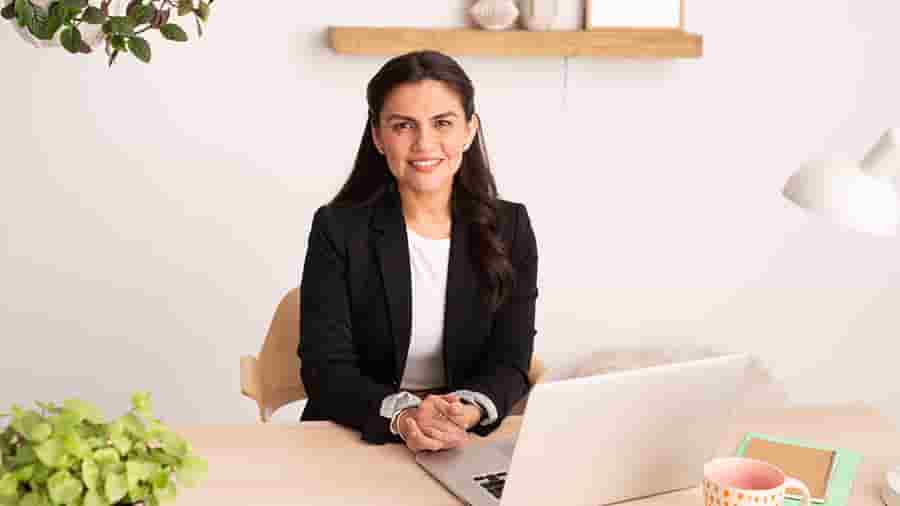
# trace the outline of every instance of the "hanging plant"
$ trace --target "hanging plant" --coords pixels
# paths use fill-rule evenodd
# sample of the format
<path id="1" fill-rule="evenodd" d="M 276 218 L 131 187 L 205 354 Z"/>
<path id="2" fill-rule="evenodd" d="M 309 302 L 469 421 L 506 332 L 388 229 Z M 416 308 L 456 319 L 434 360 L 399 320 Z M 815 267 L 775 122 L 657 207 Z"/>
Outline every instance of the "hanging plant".
<path id="1" fill-rule="evenodd" d="M 152 56 L 150 42 L 142 35 L 149 30 L 158 30 L 164 39 L 177 42 L 188 41 L 188 34 L 176 23 L 169 20 L 174 12 L 178 17 L 193 16 L 198 36 L 202 38 L 204 26 L 210 16 L 210 7 L 215 0 L 0 0 L 5 5 L 0 12 L 3 18 L 11 22 L 23 39 L 37 47 L 61 47 L 73 54 L 90 54 L 95 49 L 104 46 L 109 65 L 113 64 L 120 53 L 130 53 L 143 63 L 150 63 Z"/>

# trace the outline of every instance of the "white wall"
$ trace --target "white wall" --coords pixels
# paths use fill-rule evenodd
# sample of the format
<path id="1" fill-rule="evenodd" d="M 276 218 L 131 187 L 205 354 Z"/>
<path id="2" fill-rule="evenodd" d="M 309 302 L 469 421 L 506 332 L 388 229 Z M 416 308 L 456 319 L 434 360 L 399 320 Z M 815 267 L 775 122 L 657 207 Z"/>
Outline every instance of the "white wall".
<path id="1" fill-rule="evenodd" d="M 690 0 L 687 27 L 705 36 L 705 57 L 684 62 L 541 58 L 459 58 L 477 85 L 477 103 L 503 195 L 529 205 L 541 250 L 538 349 L 552 365 L 602 346 L 701 345 L 752 352 L 761 358 L 797 402 L 867 400 L 900 421 L 900 384 L 892 380 L 900 321 L 900 239 L 877 239 L 816 221 L 785 203 L 779 193 L 786 177 L 806 158 L 828 156 L 860 157 L 885 127 L 900 124 L 896 64 L 898 3 L 843 0 L 758 1 L 748 6 L 714 0 Z M 126 408 L 131 390 L 150 389 L 162 416 L 177 421 L 250 421 L 255 409 L 238 392 L 238 356 L 257 350 L 278 298 L 298 281 L 309 221 L 315 208 L 330 198 L 348 172 L 365 120 L 364 86 L 386 58 L 336 56 L 324 45 L 327 25 L 461 26 L 465 2 L 281 2 L 262 9 L 227 1 L 217 1 L 206 38 L 181 47 L 154 40 L 154 62 L 147 67 L 124 57 L 109 71 L 102 56 L 81 57 L 25 46 L 9 26 L 0 26 L 2 121 L 0 125 L 0 209 L 5 247 L 0 260 L 0 405 L 81 395 L 116 413 Z"/>

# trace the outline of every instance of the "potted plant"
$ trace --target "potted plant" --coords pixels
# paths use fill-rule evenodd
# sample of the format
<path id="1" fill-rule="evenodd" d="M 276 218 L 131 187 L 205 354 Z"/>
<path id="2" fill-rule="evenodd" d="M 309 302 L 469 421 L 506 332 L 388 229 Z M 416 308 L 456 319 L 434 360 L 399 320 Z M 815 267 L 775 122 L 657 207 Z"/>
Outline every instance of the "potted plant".
<path id="1" fill-rule="evenodd" d="M 14 405 L 9 413 L 0 413 L 0 417 L 9 419 L 8 424 L 0 434 L 0 506 L 89 506 L 136 505 L 155 506 L 176 496 L 177 486 L 193 486 L 205 478 L 208 466 L 206 460 L 193 454 L 190 444 L 152 416 L 151 399 L 148 393 L 137 393 L 132 396 L 132 409 L 116 420 L 106 421 L 100 410 L 90 403 L 77 399 L 66 400 L 62 405 L 36 403 L 39 409 L 27 409 Z"/>
<path id="2" fill-rule="evenodd" d="M 149 41 L 143 34 L 149 30 L 158 30 L 163 38 L 172 41 L 183 42 L 188 40 L 187 33 L 176 23 L 169 20 L 173 12 L 180 17 L 190 15 L 194 18 L 199 36 L 203 35 L 203 24 L 207 22 L 213 0 L 0 0 L 2 17 L 12 23 L 24 40 L 37 47 L 62 47 L 72 54 L 91 53 L 96 48 L 104 44 L 110 67 L 121 52 L 130 53 L 145 64 L 150 62 L 152 55 Z"/>

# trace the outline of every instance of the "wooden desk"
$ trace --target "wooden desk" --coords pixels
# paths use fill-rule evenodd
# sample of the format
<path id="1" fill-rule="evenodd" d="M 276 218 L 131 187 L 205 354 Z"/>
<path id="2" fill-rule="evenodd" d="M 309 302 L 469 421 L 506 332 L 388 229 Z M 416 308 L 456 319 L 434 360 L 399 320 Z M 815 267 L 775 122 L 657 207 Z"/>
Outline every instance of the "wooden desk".
<path id="1" fill-rule="evenodd" d="M 197 489 L 181 489 L 176 506 L 401 505 L 457 506 L 461 503 L 416 465 L 408 449 L 399 445 L 372 446 L 361 442 L 357 433 L 328 422 L 311 422 L 294 425 L 260 424 L 175 426 L 176 430 L 191 441 L 196 452 L 209 459 L 210 477 Z M 850 504 L 854 506 L 881 506 L 878 489 L 885 471 L 900 462 L 900 435 L 892 424 L 875 410 L 861 404 L 836 406 L 774 409 L 743 415 L 717 450 L 720 456 L 732 455 L 746 431 L 755 431 L 786 437 L 792 437 L 860 451 L 866 457 L 856 478 Z M 702 494 L 698 487 L 630 502 L 642 506 L 666 505 L 703 506 Z M 518 430 L 520 418 L 511 416 L 489 439 L 513 434 Z"/>

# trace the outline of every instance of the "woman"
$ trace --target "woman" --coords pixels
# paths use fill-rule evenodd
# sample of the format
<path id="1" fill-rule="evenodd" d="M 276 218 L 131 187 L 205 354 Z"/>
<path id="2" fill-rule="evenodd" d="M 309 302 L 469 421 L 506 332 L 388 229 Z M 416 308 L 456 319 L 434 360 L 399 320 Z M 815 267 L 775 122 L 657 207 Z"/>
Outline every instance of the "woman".
<path id="1" fill-rule="evenodd" d="M 315 213 L 301 285 L 301 376 L 310 398 L 301 420 L 332 420 L 360 431 L 364 440 L 375 443 L 404 442 L 412 451 L 451 449 L 466 443 L 468 430 L 484 436 L 496 428 L 528 387 L 527 375 L 533 349 L 537 262 L 536 242 L 525 206 L 499 200 L 474 109 L 474 86 L 459 65 L 447 55 L 429 51 L 406 54 L 390 60 L 374 77 L 367 88 L 369 115 L 352 173 L 334 200 Z"/>

